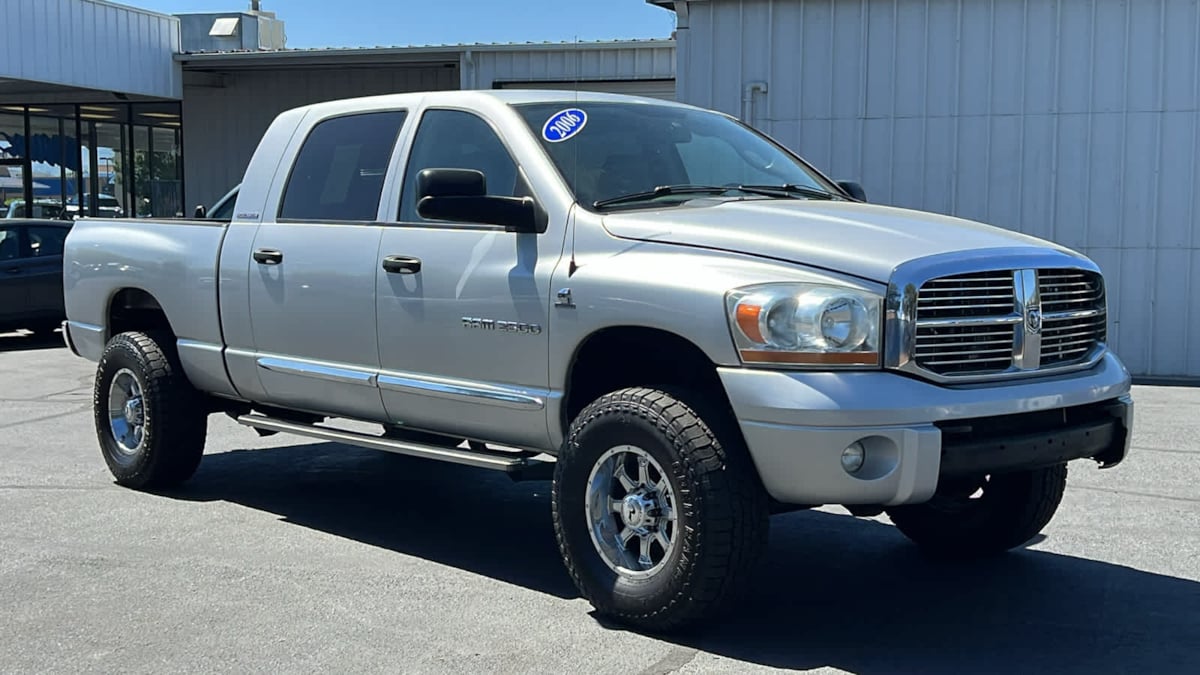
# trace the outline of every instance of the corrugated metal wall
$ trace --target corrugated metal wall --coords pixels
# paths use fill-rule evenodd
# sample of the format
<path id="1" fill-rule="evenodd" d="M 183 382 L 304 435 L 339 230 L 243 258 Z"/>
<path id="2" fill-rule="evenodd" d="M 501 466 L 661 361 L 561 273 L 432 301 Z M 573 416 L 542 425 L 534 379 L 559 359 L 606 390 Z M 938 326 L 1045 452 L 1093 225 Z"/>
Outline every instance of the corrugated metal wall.
<path id="1" fill-rule="evenodd" d="M 578 78 L 580 88 L 587 88 L 589 80 L 605 91 L 613 91 L 615 83 L 634 81 L 660 81 L 665 85 L 652 93 L 662 96 L 671 95 L 674 91 L 675 65 L 675 44 L 670 39 L 618 45 L 590 46 L 586 44 L 555 49 L 515 49 L 474 51 L 463 57 L 462 89 L 488 89 L 508 83 L 561 82 L 573 87 L 573 82 Z M 644 85 L 639 91 L 646 92 Z M 634 84 L 630 90 L 639 88 Z"/>
<path id="2" fill-rule="evenodd" d="M 180 67 L 172 61 L 179 47 L 179 25 L 177 19 L 136 9 L 94 0 L 0 0 L 4 38 L 0 38 L 0 77 L 100 90 L 178 99 L 181 94 Z"/>
<path id="3" fill-rule="evenodd" d="M 197 203 L 209 206 L 239 181 L 261 136 L 276 116 L 284 110 L 311 103 L 341 98 L 416 91 L 458 89 L 458 69 L 453 67 L 436 66 L 376 67 L 357 69 L 308 69 L 229 72 L 217 78 L 206 74 L 188 73 L 184 89 L 183 115 L 186 195 L 189 212 Z"/>
<path id="4" fill-rule="evenodd" d="M 798 150 L 834 177 L 861 179 L 872 201 L 954 214 L 1048 238 L 1085 252 L 1100 264 L 1109 279 L 1113 346 L 1136 375 L 1200 377 L 1200 194 L 1197 156 L 1200 152 L 1200 10 L 1196 0 L 717 0 L 690 4 L 687 16 L 680 16 L 678 96 L 680 100 L 742 114 L 745 84 L 766 81 L 767 92 L 753 94 L 754 124 Z"/>

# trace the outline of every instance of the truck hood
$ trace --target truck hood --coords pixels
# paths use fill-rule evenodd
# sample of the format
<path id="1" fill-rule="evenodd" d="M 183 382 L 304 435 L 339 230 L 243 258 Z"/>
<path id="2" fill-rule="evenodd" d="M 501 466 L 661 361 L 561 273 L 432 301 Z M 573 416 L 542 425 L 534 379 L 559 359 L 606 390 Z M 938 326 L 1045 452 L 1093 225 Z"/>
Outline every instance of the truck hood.
<path id="1" fill-rule="evenodd" d="M 606 214 L 603 226 L 615 237 L 702 247 L 778 259 L 886 283 L 897 265 L 906 261 L 946 253 L 1031 246 L 1071 253 L 1067 248 L 1008 230 L 950 216 L 879 205 L 837 201 L 784 199 L 725 201 L 715 204 L 707 200 L 696 200 L 686 205 L 650 211 Z"/>

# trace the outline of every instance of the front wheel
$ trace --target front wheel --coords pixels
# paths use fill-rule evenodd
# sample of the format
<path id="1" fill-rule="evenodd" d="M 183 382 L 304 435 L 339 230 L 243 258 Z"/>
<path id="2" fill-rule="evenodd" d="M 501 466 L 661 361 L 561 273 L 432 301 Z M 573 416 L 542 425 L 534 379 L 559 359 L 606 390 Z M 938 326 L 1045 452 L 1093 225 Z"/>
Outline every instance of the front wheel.
<path id="1" fill-rule="evenodd" d="M 656 389 L 632 388 L 606 394 L 585 408 L 573 422 L 563 451 L 557 459 L 552 494 L 554 524 L 562 557 L 579 591 L 601 613 L 639 628 L 664 631 L 682 628 L 712 615 L 744 585 L 765 546 L 769 514 L 765 492 L 735 434 L 716 432 L 722 425 L 710 415 L 708 421 L 677 397 Z"/>
<path id="2" fill-rule="evenodd" d="M 128 332 L 114 336 L 107 345 L 98 365 L 94 388 L 94 423 L 105 462 L 118 484 L 135 489 L 153 489 L 173 486 L 187 480 L 198 467 L 205 443 L 207 420 L 207 410 L 202 399 L 188 381 L 171 347 L 169 337 Z"/>
<path id="3" fill-rule="evenodd" d="M 960 481 L 941 489 L 929 502 L 895 507 L 887 510 L 889 517 L 900 531 L 924 550 L 940 557 L 957 558 L 994 555 L 1022 545 L 1034 537 L 1050 522 L 1058 507 L 1065 491 L 1067 472 L 1066 463 L 1050 467 L 983 477 L 975 480 Z"/>

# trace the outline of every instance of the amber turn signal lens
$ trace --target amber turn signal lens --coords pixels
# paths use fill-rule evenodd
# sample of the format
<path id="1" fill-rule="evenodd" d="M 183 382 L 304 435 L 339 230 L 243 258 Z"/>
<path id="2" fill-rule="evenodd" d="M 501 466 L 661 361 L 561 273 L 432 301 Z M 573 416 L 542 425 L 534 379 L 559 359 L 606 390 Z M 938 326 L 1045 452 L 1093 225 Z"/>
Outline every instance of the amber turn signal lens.
<path id="1" fill-rule="evenodd" d="M 739 304 L 736 309 L 736 317 L 737 325 L 744 334 L 753 341 L 764 345 L 767 341 L 762 334 L 759 325 L 759 320 L 762 309 L 760 305 L 746 304 Z"/>
<path id="2" fill-rule="evenodd" d="M 744 362 L 751 363 L 775 363 L 805 365 L 872 366 L 878 365 L 879 359 L 878 353 L 872 352 L 841 352 L 813 353 L 781 352 L 758 350 L 741 350 L 741 355 Z"/>

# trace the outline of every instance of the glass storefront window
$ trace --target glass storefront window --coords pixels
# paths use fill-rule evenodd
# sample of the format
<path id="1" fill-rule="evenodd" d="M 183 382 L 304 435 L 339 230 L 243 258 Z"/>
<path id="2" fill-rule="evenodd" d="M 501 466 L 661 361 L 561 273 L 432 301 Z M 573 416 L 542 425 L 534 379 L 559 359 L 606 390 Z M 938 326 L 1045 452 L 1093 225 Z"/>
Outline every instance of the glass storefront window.
<path id="1" fill-rule="evenodd" d="M 0 212 L 0 217 L 6 216 L 14 203 L 19 207 L 24 204 L 26 198 L 25 189 L 24 153 L 21 149 L 25 120 L 22 107 L 6 106 L 0 109 Z M 22 114 L 12 114 L 11 108 L 19 109 Z"/>
<path id="2" fill-rule="evenodd" d="M 17 202 L 21 210 L 13 215 L 72 219 L 83 216 L 124 217 L 175 217 L 183 215 L 183 182 L 181 136 L 181 108 L 178 102 L 154 103 L 109 103 L 58 105 L 0 105 L 0 219 L 7 215 L 9 203 Z M 36 212 L 26 214 L 25 202 L 32 198 Z"/>

